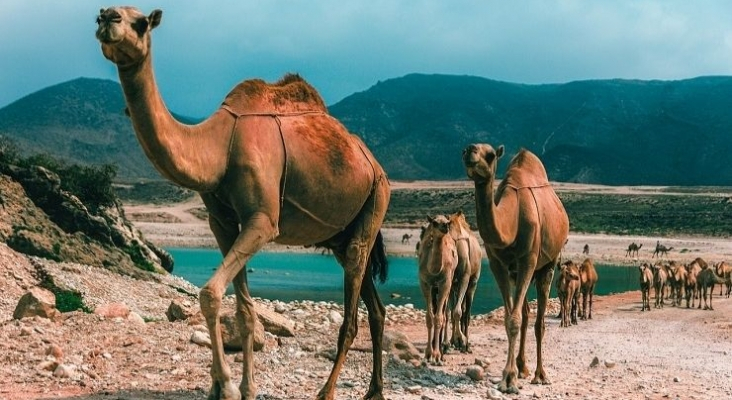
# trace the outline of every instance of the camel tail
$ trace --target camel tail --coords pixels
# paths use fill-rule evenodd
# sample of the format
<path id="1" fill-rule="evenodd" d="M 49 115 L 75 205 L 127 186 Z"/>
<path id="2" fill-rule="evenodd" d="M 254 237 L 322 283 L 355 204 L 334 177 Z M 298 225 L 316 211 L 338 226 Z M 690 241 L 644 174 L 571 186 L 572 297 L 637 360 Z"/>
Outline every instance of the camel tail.
<path id="1" fill-rule="evenodd" d="M 376 281 L 377 279 L 382 284 L 386 282 L 388 274 L 388 263 L 386 249 L 381 231 L 379 231 L 376 238 L 374 245 L 369 256 L 368 262 L 372 273 L 372 279 Z"/>

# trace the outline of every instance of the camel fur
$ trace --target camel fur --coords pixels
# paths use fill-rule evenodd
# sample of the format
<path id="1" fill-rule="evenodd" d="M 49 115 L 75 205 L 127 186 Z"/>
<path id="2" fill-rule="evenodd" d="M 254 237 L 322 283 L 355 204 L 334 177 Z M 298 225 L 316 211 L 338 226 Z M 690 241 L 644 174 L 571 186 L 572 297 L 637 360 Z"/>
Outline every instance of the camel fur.
<path id="1" fill-rule="evenodd" d="M 598 281 L 598 275 L 591 259 L 590 258 L 586 258 L 579 267 L 580 283 L 580 291 L 582 298 L 582 306 L 580 314 L 581 320 L 592 319 L 592 308 L 594 292 L 595 287 Z M 589 309 L 588 306 L 588 301 L 589 303 Z"/>
<path id="2" fill-rule="evenodd" d="M 507 360 L 498 389 L 505 393 L 518 393 L 518 379 L 529 376 L 525 354 L 525 343 L 529 314 L 527 291 L 533 279 L 536 285 L 538 306 L 535 326 L 537 362 L 532 384 L 550 384 L 543 366 L 542 355 L 542 344 L 545 328 L 545 312 L 555 266 L 559 263 L 560 252 L 568 237 L 569 220 L 563 205 L 550 184 L 544 167 L 538 157 L 524 149 L 520 150 L 509 164 L 506 175 L 494 192 L 498 160 L 504 155 L 504 146 L 494 149 L 490 144 L 473 144 L 464 149 L 462 157 L 467 176 L 474 181 L 477 221 L 480 235 L 483 240 L 492 273 L 501 292 L 505 311 L 504 322 L 508 339 Z M 517 355 L 515 346 L 520 334 L 519 347 Z"/>
<path id="3" fill-rule="evenodd" d="M 559 272 L 556 282 L 558 297 L 560 301 L 560 314 L 561 316 L 560 327 L 567 327 L 577 324 L 577 311 L 578 303 L 577 298 L 580 288 L 580 274 L 578 266 L 570 260 L 558 266 Z"/>
<path id="4" fill-rule="evenodd" d="M 650 266 L 646 263 L 639 266 L 640 274 L 640 288 L 642 296 L 642 307 L 641 311 L 650 310 L 650 290 L 653 280 L 653 273 Z"/>
<path id="5" fill-rule="evenodd" d="M 458 254 L 455 240 L 451 232 L 451 222 L 443 215 L 428 218 L 429 223 L 422 236 L 418 258 L 420 288 L 425 299 L 426 309 L 427 343 L 425 354 L 426 361 L 434 365 L 442 365 L 444 352 L 443 347 L 446 341 L 447 316 L 446 314 L 449 297 L 458 260 Z"/>
<path id="6" fill-rule="evenodd" d="M 146 16 L 133 7 L 112 7 L 99 11 L 96 33 L 103 55 L 116 65 L 133 127 L 144 152 L 161 175 L 178 185 L 198 191 L 209 213 L 209 224 L 224 258 L 221 264 L 200 292 L 200 305 L 211 337 L 212 351 L 210 400 L 254 400 L 257 395 L 252 347 L 256 313 L 247 282 L 246 264 L 255 253 L 270 241 L 291 245 L 316 245 L 330 249 L 344 270 L 344 319 L 338 335 L 337 352 L 330 375 L 318 394 L 317 399 L 334 400 L 337 380 L 358 329 L 357 322 L 359 295 L 367 308 L 373 351 L 371 378 L 365 399 L 384 400 L 382 373 L 382 343 L 385 309 L 375 288 L 375 277 L 386 279 L 386 256 L 380 229 L 389 203 L 390 189 L 385 172 L 361 140 L 348 132 L 339 122 L 329 115 L 323 101 L 313 88 L 297 75 L 288 75 L 273 85 L 254 79 L 240 83 L 224 100 L 222 106 L 203 122 L 192 126 L 177 122 L 166 107 L 155 82 L 151 55 L 152 31 L 161 24 L 162 11 L 156 10 Z M 241 327 L 243 348 L 243 377 L 238 389 L 232 382 L 232 373 L 224 354 L 219 317 L 223 294 L 232 281 L 237 302 L 237 318 Z"/>
<path id="7" fill-rule="evenodd" d="M 451 293 L 452 313 L 452 331 L 451 344 L 457 349 L 463 352 L 470 352 L 469 329 L 472 306 L 481 271 L 482 251 L 479 241 L 467 222 L 462 211 L 449 215 L 450 227 L 450 233 L 455 240 L 458 257 L 458 261 L 455 271 Z"/>

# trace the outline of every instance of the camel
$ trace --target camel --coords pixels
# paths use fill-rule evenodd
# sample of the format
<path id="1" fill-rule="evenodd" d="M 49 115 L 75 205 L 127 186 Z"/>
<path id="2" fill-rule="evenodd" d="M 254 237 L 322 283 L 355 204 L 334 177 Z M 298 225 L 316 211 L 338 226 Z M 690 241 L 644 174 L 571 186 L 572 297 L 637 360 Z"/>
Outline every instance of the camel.
<path id="1" fill-rule="evenodd" d="M 597 284 L 598 278 L 597 272 L 591 259 L 587 258 L 579 265 L 580 285 L 580 292 L 582 296 L 582 308 L 580 314 L 581 320 L 592 319 L 592 305 L 595 285 Z M 589 312 L 588 309 L 588 299 L 589 301 Z"/>
<path id="2" fill-rule="evenodd" d="M 317 399 L 334 399 L 338 376 L 358 329 L 357 322 L 359 295 L 367 308 L 373 351 L 372 373 L 366 399 L 383 399 L 382 349 L 385 309 L 375 288 L 374 278 L 386 279 L 386 256 L 380 228 L 389 203 L 390 187 L 385 172 L 362 141 L 350 133 L 330 115 L 318 92 L 297 75 L 289 74 L 273 85 L 257 79 L 242 82 L 227 95 L 220 108 L 204 121 L 194 126 L 185 125 L 175 120 L 165 105 L 155 82 L 151 55 L 152 31 L 161 23 L 162 11 L 156 9 L 146 16 L 134 7 L 112 7 L 100 11 L 96 33 L 103 55 L 116 65 L 133 127 L 144 152 L 161 175 L 178 185 L 199 192 L 209 213 L 209 224 L 224 257 L 221 264 L 200 291 L 199 302 L 210 334 L 212 351 L 210 399 L 255 399 L 257 392 L 252 348 L 256 313 L 247 282 L 246 262 L 269 241 L 290 245 L 313 245 L 331 249 L 344 270 L 344 318 L 338 335 L 337 352 L 329 377 L 317 395 Z M 234 284 L 237 318 L 242 330 L 243 356 L 243 377 L 238 389 L 232 382 L 232 374 L 224 353 L 219 316 L 223 295 L 230 281 Z"/>
<path id="3" fill-rule="evenodd" d="M 410 243 L 410 239 L 414 235 L 405 233 L 402 237 L 402 241 L 401 239 L 402 244 L 408 244 Z"/>
<path id="4" fill-rule="evenodd" d="M 587 244 L 585 244 L 583 248 L 583 250 L 582 254 L 587 255 L 589 255 L 590 249 L 589 250 L 589 245 Z"/>
<path id="5" fill-rule="evenodd" d="M 503 393 L 518 393 L 518 379 L 529 376 L 525 354 L 525 342 L 529 316 L 528 302 L 526 296 L 531 281 L 535 280 L 538 307 L 534 331 L 536 339 L 537 362 L 534 377 L 531 382 L 535 384 L 550 384 L 543 367 L 542 354 L 542 344 L 545 328 L 545 312 L 555 266 L 559 263 L 560 252 L 568 237 L 569 220 L 563 205 L 550 184 L 543 164 L 534 154 L 524 149 L 518 152 L 510 162 L 505 177 L 498 186 L 494 194 L 493 186 L 496 178 L 498 160 L 505 153 L 502 145 L 495 149 L 488 144 L 472 144 L 465 149 L 462 156 L 468 177 L 474 181 L 477 218 L 480 236 L 483 240 L 492 273 L 501 292 L 505 311 L 504 322 L 508 339 L 507 361 L 498 388 Z M 515 343 L 520 333 L 518 356 L 515 356 Z"/>
<path id="6" fill-rule="evenodd" d="M 715 270 L 711 268 L 704 268 L 699 273 L 697 277 L 697 282 L 700 292 L 699 309 L 701 307 L 702 298 L 704 302 L 703 310 L 713 310 L 712 302 L 713 288 L 715 284 L 721 284 L 725 283 L 725 279 L 715 273 Z M 707 294 L 709 299 L 709 303 L 707 307 Z"/>
<path id="7" fill-rule="evenodd" d="M 650 266 L 646 263 L 644 263 L 639 267 L 640 271 L 640 286 L 642 297 L 642 307 L 641 311 L 650 310 L 650 290 L 653 280 L 653 274 Z"/>
<path id="8" fill-rule="evenodd" d="M 667 247 L 661 244 L 660 245 L 660 241 L 657 241 L 656 248 L 652 256 L 652 258 L 658 256 L 659 258 L 664 255 L 668 256 L 668 252 L 674 249 L 674 247 Z"/>
<path id="9" fill-rule="evenodd" d="M 567 327 L 577 324 L 577 297 L 580 287 L 580 278 L 578 266 L 570 260 L 558 266 L 559 272 L 556 283 L 558 296 L 560 301 L 560 314 L 561 316 L 560 327 Z"/>
<path id="10" fill-rule="evenodd" d="M 671 286 L 671 298 L 673 306 L 680 306 L 682 298 L 682 288 L 685 288 L 685 285 L 687 273 L 685 266 L 674 261 L 670 261 L 668 269 L 669 270 L 668 279 L 669 283 Z"/>
<path id="11" fill-rule="evenodd" d="M 638 255 L 639 250 L 642 248 L 643 244 L 638 245 L 634 242 L 632 242 L 628 247 L 627 251 L 626 252 L 626 257 L 630 256 L 633 257 L 637 257 Z"/>
<path id="12" fill-rule="evenodd" d="M 717 275 L 721 276 L 725 280 L 726 292 L 726 297 L 729 298 L 732 291 L 732 266 L 724 261 L 722 261 L 715 265 L 715 270 Z M 722 286 L 720 283 L 720 296 L 723 296 Z"/>
<path id="13" fill-rule="evenodd" d="M 700 263 L 696 260 L 695 260 L 685 266 L 687 272 L 685 282 L 685 289 L 686 307 L 689 308 L 691 302 L 691 308 L 694 308 L 695 299 L 698 298 L 699 291 L 698 288 L 698 276 L 702 269 Z M 698 306 L 701 308 L 701 298 Z"/>
<path id="14" fill-rule="evenodd" d="M 481 271 L 482 250 L 479 242 L 466 220 L 463 212 L 459 211 L 449 216 L 450 224 L 450 232 L 456 243 L 458 262 L 453 279 L 453 285 L 451 293 L 452 313 L 452 334 L 451 343 L 454 347 L 463 352 L 470 352 L 469 329 L 472 305 Z"/>
<path id="15" fill-rule="evenodd" d="M 455 240 L 450 231 L 452 227 L 449 219 L 443 215 L 438 215 L 434 217 L 428 217 L 429 224 L 422 236 L 419 255 L 419 282 L 422 293 L 425 298 L 426 309 L 427 345 L 425 351 L 425 358 L 427 362 L 436 365 L 442 365 L 444 352 L 442 349 L 446 335 L 446 310 L 453 280 L 458 261 L 458 254 Z"/>
<path id="16" fill-rule="evenodd" d="M 664 308 L 664 290 L 666 286 L 668 276 L 667 271 L 662 264 L 658 263 L 652 266 L 653 278 L 653 285 L 655 296 L 655 308 Z"/>

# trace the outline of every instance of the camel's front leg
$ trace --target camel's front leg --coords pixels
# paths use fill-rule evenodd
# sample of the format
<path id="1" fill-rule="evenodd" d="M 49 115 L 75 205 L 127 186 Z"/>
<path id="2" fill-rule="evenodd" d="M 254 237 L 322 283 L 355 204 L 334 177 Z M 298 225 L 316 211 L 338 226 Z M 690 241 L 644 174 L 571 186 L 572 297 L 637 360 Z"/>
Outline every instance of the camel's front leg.
<path id="1" fill-rule="evenodd" d="M 243 394 L 245 400 L 254 400 L 256 396 L 256 387 L 253 381 L 254 372 L 252 355 L 253 349 L 253 341 L 247 338 L 253 331 L 246 333 L 246 329 L 253 326 L 256 315 L 250 297 L 247 301 L 248 293 L 246 286 L 246 278 L 242 275 L 237 280 L 237 298 L 241 298 L 238 308 L 243 324 L 242 328 L 244 338 L 248 340 L 243 343 L 244 361 L 244 375 L 241 388 L 237 389 L 231 381 L 231 371 L 225 360 L 219 318 L 219 313 L 223 296 L 228 285 L 243 270 L 246 263 L 253 254 L 276 235 L 276 224 L 266 215 L 259 213 L 251 217 L 242 227 L 241 231 L 225 256 L 221 265 L 201 290 L 200 295 L 201 310 L 205 318 L 211 339 L 212 349 L 212 364 L 211 368 L 212 386 L 208 400 L 239 400 Z"/>
<path id="2" fill-rule="evenodd" d="M 465 276 L 458 284 L 454 307 L 452 311 L 452 327 L 451 344 L 457 349 L 463 352 L 467 352 L 467 339 L 463 332 L 463 316 L 464 310 L 463 306 L 470 279 L 469 275 L 465 273 Z"/>
<path id="3" fill-rule="evenodd" d="M 383 385 L 382 374 L 383 370 L 382 363 L 383 334 L 384 330 L 385 314 L 385 308 L 376 290 L 371 274 L 371 267 L 367 268 L 361 289 L 361 296 L 367 309 L 368 313 L 369 326 L 371 335 L 373 364 L 372 373 L 369 389 L 364 399 L 371 400 L 384 400 L 383 393 Z"/>
<path id="4" fill-rule="evenodd" d="M 519 350 L 516 359 L 516 364 L 519 378 L 527 378 L 530 373 L 527 365 L 525 352 L 526 340 L 529 317 L 529 309 L 528 300 L 524 297 L 521 316 L 521 324 L 519 340 Z"/>
<path id="5" fill-rule="evenodd" d="M 535 275 L 535 284 L 537 291 L 537 315 L 534 328 L 536 340 L 537 358 L 537 364 L 532 384 L 550 384 L 543 367 L 542 348 L 543 338 L 545 331 L 545 316 L 547 304 L 554 273 L 554 266 L 556 262 L 544 267 L 541 271 L 537 271 Z"/>
<path id="6" fill-rule="evenodd" d="M 446 342 L 447 308 L 447 302 L 450 292 L 452 280 L 452 274 L 450 274 L 439 285 L 436 303 L 436 310 L 434 328 L 435 333 L 434 344 L 434 348 L 432 356 L 435 361 L 435 365 L 443 365 L 444 355 L 442 345 Z"/>
<path id="7" fill-rule="evenodd" d="M 515 341 L 519 331 L 519 321 L 514 319 L 514 300 L 511 295 L 511 280 L 509 279 L 507 267 L 504 267 L 498 260 L 491 258 L 489 264 L 497 284 L 501 292 L 504 304 L 504 324 L 506 331 L 509 345 L 508 348 L 506 364 L 503 371 L 502 381 L 499 383 L 498 388 L 501 392 L 508 393 L 518 393 L 517 380 L 517 370 L 514 355 Z"/>
<path id="8" fill-rule="evenodd" d="M 420 286 L 426 305 L 425 322 L 427 330 L 427 340 L 425 348 L 425 359 L 427 363 L 432 363 L 434 350 L 433 348 L 434 340 L 433 341 L 434 332 L 433 328 L 435 315 L 434 307 L 435 303 L 433 296 L 431 284 L 420 279 Z"/>

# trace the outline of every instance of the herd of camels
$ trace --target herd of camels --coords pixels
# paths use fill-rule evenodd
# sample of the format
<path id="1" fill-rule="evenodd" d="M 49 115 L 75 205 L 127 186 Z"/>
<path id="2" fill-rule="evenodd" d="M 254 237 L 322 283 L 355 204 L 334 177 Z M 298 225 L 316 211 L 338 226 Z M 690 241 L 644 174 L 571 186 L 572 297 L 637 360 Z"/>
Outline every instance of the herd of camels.
<path id="1" fill-rule="evenodd" d="M 256 399 L 258 389 L 254 378 L 253 337 L 257 315 L 247 282 L 246 262 L 268 242 L 296 245 L 314 245 L 330 250 L 344 270 L 344 318 L 338 334 L 336 354 L 330 374 L 316 398 L 334 400 L 337 380 L 358 329 L 357 319 L 359 297 L 366 305 L 373 352 L 371 379 L 364 399 L 383 400 L 382 356 L 385 310 L 374 283 L 387 278 L 387 262 L 381 227 L 389 204 L 390 188 L 386 173 L 364 143 L 329 114 L 318 92 L 299 76 L 289 74 L 273 85 L 257 79 L 241 82 L 225 98 L 220 108 L 196 126 L 179 123 L 168 110 L 154 81 L 151 32 L 161 23 L 162 11 L 154 10 L 147 16 L 134 7 L 115 7 L 99 10 L 96 34 L 104 56 L 116 65 L 134 131 L 147 157 L 162 176 L 181 186 L 199 192 L 209 213 L 209 223 L 224 259 L 200 292 L 200 304 L 211 338 L 212 351 L 210 400 Z M 542 352 L 546 308 L 555 267 L 572 282 L 574 270 L 583 271 L 581 266 L 559 265 L 561 251 L 569 232 L 569 220 L 563 205 L 550 184 L 542 162 L 528 150 L 522 150 L 511 160 L 505 176 L 494 191 L 498 161 L 504 154 L 504 147 L 473 143 L 463 150 L 462 159 L 467 176 L 474 182 L 478 229 L 503 301 L 508 349 L 499 389 L 506 393 L 518 393 L 521 379 L 529 376 L 525 347 L 529 315 L 527 292 L 532 281 L 536 286 L 538 307 L 534 330 L 536 341 L 536 367 L 531 383 L 547 385 L 550 381 L 543 367 Z M 428 344 L 425 355 L 430 363 L 441 362 L 442 346 L 447 341 L 468 352 L 470 311 L 480 270 L 481 247 L 461 213 L 431 217 L 420 238 L 419 281 L 427 302 Z M 240 386 L 234 386 L 231 369 L 225 359 L 219 316 L 224 291 L 233 282 L 243 346 L 243 371 Z M 453 328 L 448 339 L 446 310 L 450 309 Z"/>

